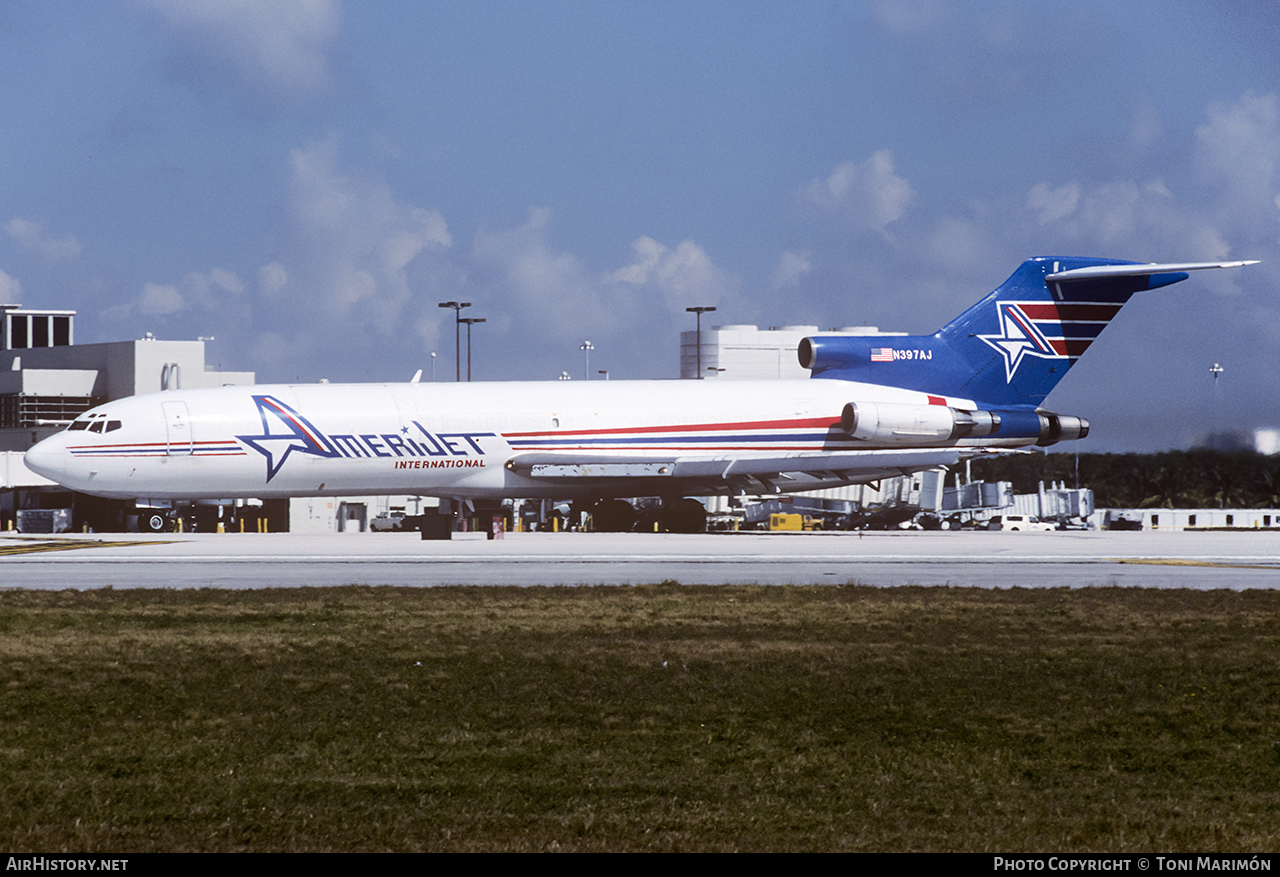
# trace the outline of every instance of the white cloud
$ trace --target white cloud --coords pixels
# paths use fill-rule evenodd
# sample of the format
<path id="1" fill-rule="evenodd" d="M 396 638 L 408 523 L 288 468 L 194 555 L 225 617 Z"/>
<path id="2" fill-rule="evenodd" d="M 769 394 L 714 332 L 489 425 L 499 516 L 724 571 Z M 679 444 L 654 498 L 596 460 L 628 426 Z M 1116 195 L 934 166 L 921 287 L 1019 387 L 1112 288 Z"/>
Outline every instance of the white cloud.
<path id="1" fill-rule="evenodd" d="M 224 312 L 237 303 L 246 287 L 233 272 L 218 267 L 205 274 L 190 272 L 177 284 L 145 283 L 140 294 L 127 304 L 109 310 L 109 314 L 115 317 L 122 317 L 134 311 L 142 315 L 162 316 L 195 309 L 207 312 Z"/>
<path id="2" fill-rule="evenodd" d="M 673 250 L 647 236 L 633 242 L 632 248 L 637 261 L 608 275 L 608 281 L 636 287 L 647 287 L 661 294 L 671 312 L 681 312 L 686 307 L 720 303 L 733 296 L 738 282 L 726 272 L 714 265 L 703 249 L 690 239 L 682 242 Z"/>
<path id="3" fill-rule="evenodd" d="M 812 271 L 811 253 L 807 251 L 800 252 L 788 250 L 782 254 L 779 263 L 772 274 L 770 285 L 773 290 L 777 291 L 789 287 L 797 286 L 801 277 Z"/>
<path id="4" fill-rule="evenodd" d="M 252 86 L 264 86 L 276 94 L 293 94 L 314 89 L 324 84 L 328 76 L 327 51 L 339 33 L 340 13 L 338 0 L 146 0 L 138 1 L 157 13 L 167 29 L 196 53 L 197 60 L 226 71 Z"/>
<path id="5" fill-rule="evenodd" d="M 857 231 L 873 231 L 884 233 L 887 226 L 903 217 L 916 194 L 905 179 L 894 173 L 892 152 L 881 149 L 862 164 L 847 162 L 840 165 L 825 179 L 812 179 L 802 190 L 803 199 L 817 208 L 839 216 Z"/>
<path id="6" fill-rule="evenodd" d="M 1208 107 L 1208 122 L 1196 129 L 1198 163 L 1205 177 L 1214 184 L 1222 187 L 1221 197 L 1216 198 L 1218 220 L 1242 236 L 1255 234 L 1263 227 L 1274 237 L 1276 221 L 1280 219 L 1273 208 L 1280 206 L 1280 104 L 1275 93 L 1260 95 L 1249 92 L 1232 104 L 1218 103 Z"/>
<path id="7" fill-rule="evenodd" d="M 1041 225 L 1066 217 L 1075 211 L 1080 199 L 1081 189 L 1078 183 L 1068 183 L 1056 189 L 1050 189 L 1047 183 L 1042 182 L 1033 187 L 1028 193 L 1026 201 L 1027 207 L 1037 213 Z"/>
<path id="8" fill-rule="evenodd" d="M 20 284 L 17 280 L 0 269 L 0 303 L 9 304 L 20 304 Z"/>
<path id="9" fill-rule="evenodd" d="M 142 293 L 135 302 L 136 310 L 145 315 L 164 315 L 171 314 L 186 308 L 187 304 L 184 298 L 175 286 L 158 284 L 149 282 L 144 285 Z"/>
<path id="10" fill-rule="evenodd" d="M 1273 187 L 1280 158 L 1280 108 L 1275 94 L 1257 95 L 1250 92 L 1233 104 L 1215 103 L 1208 108 L 1209 121 L 1195 130 L 1200 147 L 1200 157 L 1205 166 L 1225 178 L 1247 185 Z"/>
<path id="11" fill-rule="evenodd" d="M 654 239 L 646 236 L 633 242 L 632 249 L 636 256 L 636 261 L 611 273 L 607 279 L 612 282 L 628 284 L 634 286 L 640 286 L 646 283 L 655 270 L 666 248 Z"/>
<path id="12" fill-rule="evenodd" d="M 1130 144 L 1136 149 L 1141 151 L 1159 143 L 1164 131 L 1164 124 L 1158 109 L 1151 103 L 1150 99 L 1143 95 L 1133 110 L 1129 135 Z"/>
<path id="13" fill-rule="evenodd" d="M 953 24 L 955 20 L 951 4 L 940 0 L 879 0 L 869 6 L 868 11 L 874 21 L 891 32 L 903 36 L 931 32 Z"/>
<path id="14" fill-rule="evenodd" d="M 81 244 L 71 235 L 61 238 L 53 238 L 47 235 L 42 224 L 18 217 L 15 217 L 5 224 L 5 231 L 28 251 L 37 255 L 48 262 L 70 260 L 79 256 L 81 252 Z"/>
<path id="15" fill-rule="evenodd" d="M 261 290 L 269 295 L 277 294 L 284 288 L 288 281 L 288 272 L 280 262 L 273 262 L 261 267 L 258 272 L 258 284 Z"/>
<path id="16" fill-rule="evenodd" d="M 453 243 L 444 218 L 438 212 L 412 207 L 396 200 L 385 182 L 365 176 L 344 174 L 338 170 L 336 143 L 331 140 L 291 152 L 290 214 L 293 218 L 292 239 L 285 258 L 272 264 L 260 279 L 265 289 L 281 290 L 287 277 L 290 288 L 315 299 L 326 318 L 347 319 L 356 316 L 385 334 L 394 332 L 412 297 L 409 278 L 412 263 L 423 256 L 441 256 Z"/>
<path id="17" fill-rule="evenodd" d="M 931 264 L 944 267 L 947 272 L 961 271 L 970 276 L 983 276 L 992 270 L 994 261 L 1004 256 L 1001 252 L 1002 235 L 997 232 L 989 216 L 980 216 L 976 218 L 954 217 L 944 217 L 936 222 L 926 235 L 922 252 Z"/>
<path id="18" fill-rule="evenodd" d="M 1211 260 L 1229 258 L 1230 251 L 1225 232 L 1213 221 L 1210 207 L 1178 199 L 1163 181 L 1158 179 L 1141 182 L 1126 180 L 1088 184 L 1071 182 L 1052 189 L 1048 183 L 1039 183 L 1028 192 L 1025 206 L 1052 237 L 1059 252 L 1068 244 L 1090 254 L 1120 253 L 1136 259 Z"/>
<path id="19" fill-rule="evenodd" d="M 631 263 L 604 273 L 591 270 L 577 255 L 556 249 L 550 241 L 552 211 L 534 208 L 521 225 L 498 231 L 479 231 L 466 265 L 473 284 L 467 299 L 476 302 L 476 315 L 499 318 L 492 331 L 512 334 L 510 339 L 524 347 L 534 343 L 558 349 L 570 358 L 583 338 L 591 338 L 604 357 L 617 357 L 628 348 L 647 360 L 676 337 L 675 330 L 687 317 L 685 306 L 720 305 L 737 296 L 738 280 L 715 265 L 702 248 L 688 239 L 671 248 L 646 235 L 633 242 Z"/>
<path id="20" fill-rule="evenodd" d="M 613 330 L 620 315 L 615 303 L 606 296 L 606 289 L 576 256 L 553 250 L 547 239 L 551 210 L 536 208 L 529 210 L 526 221 L 519 226 L 498 232 L 483 230 L 477 233 L 471 253 L 472 263 L 481 276 L 486 297 L 517 325 L 541 337 L 562 340 L 589 330 L 597 334 Z"/>

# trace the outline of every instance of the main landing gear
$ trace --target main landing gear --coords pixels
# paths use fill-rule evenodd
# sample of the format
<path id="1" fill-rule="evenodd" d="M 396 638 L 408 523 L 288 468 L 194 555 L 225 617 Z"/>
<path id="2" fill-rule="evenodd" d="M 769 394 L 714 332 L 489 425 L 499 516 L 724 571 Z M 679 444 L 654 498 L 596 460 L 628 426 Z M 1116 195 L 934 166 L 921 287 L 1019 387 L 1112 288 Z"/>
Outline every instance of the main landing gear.
<path id="1" fill-rule="evenodd" d="M 172 513 L 167 510 L 157 509 L 138 509 L 138 530 L 145 533 L 162 533 L 170 531 L 173 526 Z"/>
<path id="2" fill-rule="evenodd" d="M 697 499 L 683 498 L 664 502 L 658 517 L 659 529 L 665 532 L 682 533 L 705 533 L 707 517 L 705 507 Z M 630 532 L 635 528 L 637 519 L 636 509 L 628 502 L 618 499 L 600 501 L 591 509 L 592 529 L 598 532 Z"/>
<path id="3" fill-rule="evenodd" d="M 659 520 L 663 531 L 675 533 L 701 533 L 706 531 L 707 514 L 704 505 L 696 499 L 685 498 L 672 501 L 664 502 Z"/>
<path id="4" fill-rule="evenodd" d="M 631 503 L 618 499 L 600 501 L 592 510 L 592 528 L 598 532 L 631 532 L 635 525 L 636 519 L 636 512 Z"/>

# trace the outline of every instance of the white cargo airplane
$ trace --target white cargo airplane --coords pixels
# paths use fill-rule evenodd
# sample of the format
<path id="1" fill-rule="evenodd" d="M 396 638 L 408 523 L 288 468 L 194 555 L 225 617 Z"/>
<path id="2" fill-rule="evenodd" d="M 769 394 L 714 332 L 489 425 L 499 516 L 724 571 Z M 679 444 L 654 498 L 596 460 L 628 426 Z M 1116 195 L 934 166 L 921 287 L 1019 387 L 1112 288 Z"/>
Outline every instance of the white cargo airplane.
<path id="1" fill-rule="evenodd" d="M 813 336 L 800 342 L 799 359 L 815 379 L 804 381 L 713 382 L 701 381 L 268 385 L 168 391 L 114 401 L 91 410 L 25 454 L 28 468 L 75 491 L 134 501 L 139 508 L 162 508 L 192 500 L 386 494 L 428 495 L 470 502 L 515 498 L 595 500 L 597 529 L 630 529 L 635 511 L 618 497 L 659 496 L 690 518 L 688 496 L 794 492 L 859 483 L 945 466 L 963 458 L 1087 436 L 1087 420 L 1041 409 L 1042 400 L 1135 292 L 1180 282 L 1193 270 L 1243 266 L 1254 262 L 1148 264 L 1077 258 L 1037 258 L 1025 262 L 1008 281 L 943 329 L 930 336 Z M 687 528 L 702 529 L 697 511 Z"/>

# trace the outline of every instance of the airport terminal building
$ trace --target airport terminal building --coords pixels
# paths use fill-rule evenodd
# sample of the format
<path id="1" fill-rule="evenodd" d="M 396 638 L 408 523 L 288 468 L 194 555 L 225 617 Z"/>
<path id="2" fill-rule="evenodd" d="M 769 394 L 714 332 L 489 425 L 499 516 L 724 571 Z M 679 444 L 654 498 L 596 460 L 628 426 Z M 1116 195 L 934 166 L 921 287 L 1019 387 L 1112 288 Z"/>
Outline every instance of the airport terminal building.
<path id="1" fill-rule="evenodd" d="M 74 502 L 70 492 L 28 470 L 22 461 L 26 450 L 45 438 L 65 428 L 75 417 L 97 405 L 134 395 L 172 389 L 254 384 L 254 372 L 221 371 L 205 364 L 205 341 L 163 341 L 148 335 L 139 340 L 88 344 L 75 344 L 75 311 L 29 309 L 17 304 L 0 304 L 0 530 L 12 527 L 20 510 L 79 508 L 83 517 L 99 518 L 110 513 L 108 502 L 81 496 Z"/>

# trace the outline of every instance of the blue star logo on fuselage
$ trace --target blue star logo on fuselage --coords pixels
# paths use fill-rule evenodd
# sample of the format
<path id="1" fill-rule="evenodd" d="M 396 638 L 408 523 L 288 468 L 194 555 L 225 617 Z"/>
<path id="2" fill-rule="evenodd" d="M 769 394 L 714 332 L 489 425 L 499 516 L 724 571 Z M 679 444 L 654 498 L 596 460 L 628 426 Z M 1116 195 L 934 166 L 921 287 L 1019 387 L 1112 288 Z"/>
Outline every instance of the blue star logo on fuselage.
<path id="1" fill-rule="evenodd" d="M 324 435 L 301 415 L 286 404 L 271 396 L 266 395 L 258 396 L 253 397 L 264 429 L 262 435 L 240 435 L 236 438 L 265 457 L 267 464 L 267 483 L 272 480 L 289 457 L 294 452 L 325 458 L 339 457 L 339 453 Z M 280 430 L 272 431 L 276 426 L 284 427 Z"/>

